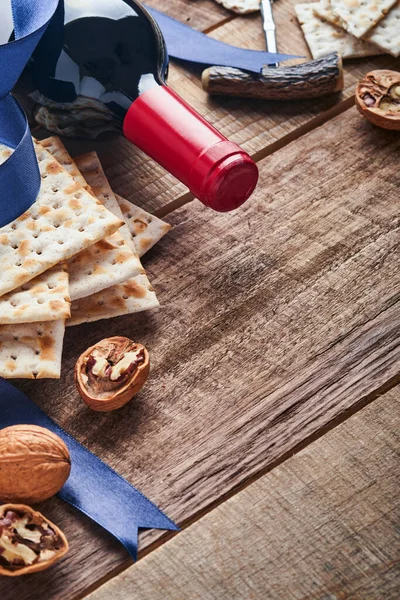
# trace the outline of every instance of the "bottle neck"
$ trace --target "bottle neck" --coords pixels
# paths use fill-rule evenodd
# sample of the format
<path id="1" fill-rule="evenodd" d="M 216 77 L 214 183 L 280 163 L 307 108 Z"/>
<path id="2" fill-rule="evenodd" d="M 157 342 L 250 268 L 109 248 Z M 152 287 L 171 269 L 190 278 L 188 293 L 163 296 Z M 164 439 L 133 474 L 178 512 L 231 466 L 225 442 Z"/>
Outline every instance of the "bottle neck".
<path id="1" fill-rule="evenodd" d="M 193 194 L 205 204 L 219 211 L 226 211 L 235 209 L 249 197 L 255 186 L 258 174 L 257 167 L 250 158 L 237 144 L 230 142 L 196 112 L 172 90 L 164 85 L 155 85 L 143 92 L 132 104 L 125 117 L 123 125 L 124 136 L 131 141 L 188 187 Z"/>

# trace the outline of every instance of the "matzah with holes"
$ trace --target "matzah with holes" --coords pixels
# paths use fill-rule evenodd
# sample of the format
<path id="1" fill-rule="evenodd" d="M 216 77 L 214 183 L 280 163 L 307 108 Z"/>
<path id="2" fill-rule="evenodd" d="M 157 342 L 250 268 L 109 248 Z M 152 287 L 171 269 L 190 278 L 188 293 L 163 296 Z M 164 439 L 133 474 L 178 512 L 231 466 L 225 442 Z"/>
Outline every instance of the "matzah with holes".
<path id="1" fill-rule="evenodd" d="M 299 4 L 295 6 L 295 11 L 303 32 L 304 36 L 313 58 L 318 59 L 332 52 L 338 52 L 344 58 L 353 58 L 377 55 L 382 53 L 377 47 L 373 45 L 358 39 L 341 29 L 339 29 L 327 22 L 323 21 L 315 14 L 314 9 L 319 4 L 316 3 L 312 4 Z"/>
<path id="2" fill-rule="evenodd" d="M 75 170 L 79 172 L 81 179 L 85 181 L 87 187 L 95 197 L 99 199 L 106 208 L 124 221 L 123 215 L 103 170 L 100 161 L 96 152 L 91 152 L 74 158 L 72 165 L 71 163 L 63 165 L 72 175 Z M 54 137 L 47 140 L 58 140 L 51 143 L 57 152 L 56 156 L 58 160 L 63 158 L 63 153 L 60 148 L 67 152 L 58 137 Z M 125 223 L 118 231 L 129 244 L 131 241 L 131 236 L 128 228 Z"/>
<path id="3" fill-rule="evenodd" d="M 92 189 L 94 194 L 103 204 L 109 210 L 119 217 L 123 219 L 123 215 L 112 189 L 104 172 L 99 158 L 96 152 L 91 152 L 75 158 L 76 164 L 78 168 Z M 128 227 L 125 225 L 120 228 L 120 232 L 127 241 L 132 239 Z"/>
<path id="4" fill-rule="evenodd" d="M 365 36 L 379 21 L 387 15 L 389 11 L 397 2 L 397 0 L 330 0 L 332 11 L 335 16 L 339 18 L 341 26 L 348 32 L 358 38 Z"/>
<path id="5" fill-rule="evenodd" d="M 215 0 L 225 8 L 234 12 L 238 14 L 246 14 L 254 12 L 260 10 L 260 0 Z"/>
<path id="6" fill-rule="evenodd" d="M 382 52 L 387 52 L 396 57 L 400 55 L 400 2 L 398 2 L 382 20 L 363 37 L 364 42 L 376 45 Z M 339 27 L 340 27 L 340 19 L 333 14 L 331 6 L 330 0 L 322 0 L 313 6 L 314 13 L 319 17 Z"/>
<path id="7" fill-rule="evenodd" d="M 39 144 L 35 144 L 39 168 L 42 178 L 41 186 L 37 200 L 27 211 L 16 220 L 0 229 L 0 263 L 2 267 L 0 282 L 0 296 L 19 287 L 58 263 L 66 260 L 101 239 L 111 234 L 121 226 L 122 222 L 74 180 L 70 174 Z M 1 144 L 0 152 L 9 156 L 10 149 Z"/>
<path id="8" fill-rule="evenodd" d="M 171 225 L 126 200 L 120 196 L 116 195 L 116 198 L 123 214 L 124 219 L 127 224 L 133 239 L 137 253 L 141 257 L 149 250 L 171 229 Z"/>
<path id="9" fill-rule="evenodd" d="M 157 307 L 159 304 L 156 295 L 147 278 L 146 275 L 139 275 L 134 278 L 124 283 L 110 287 L 92 296 L 75 301 L 71 304 L 71 317 L 67 322 L 67 326 L 72 326 L 139 312 Z"/>
<path id="10" fill-rule="evenodd" d="M 74 161 L 69 154 L 61 140 L 56 136 L 52 136 L 38 142 L 52 154 L 52 155 L 74 179 L 77 182 L 90 193 L 93 192 L 77 167 Z"/>
<path id="11" fill-rule="evenodd" d="M 68 326 L 139 312 L 153 308 L 159 305 L 156 295 L 146 275 L 142 274 L 130 279 L 123 283 L 115 285 L 89 297 L 73 302 L 71 308 L 71 318 L 67 322 Z M 76 163 L 92 189 L 111 211 L 118 211 L 118 214 L 122 215 L 121 209 L 105 175 L 98 157 L 95 151 L 76 158 Z M 133 247 L 135 246 L 128 228 L 124 227 L 119 230 L 123 230 Z"/>
<path id="12" fill-rule="evenodd" d="M 127 224 L 127 228 L 121 226 L 120 231 L 124 236 L 129 238 L 133 237 L 134 244 L 137 252 L 140 258 L 147 251 L 168 232 L 171 226 L 163 221 L 140 208 L 132 204 L 121 197 L 114 194 L 104 173 L 100 161 L 95 151 L 84 155 L 78 156 L 75 160 L 77 166 L 87 182 L 95 194 L 111 212 L 123 218 Z"/>
<path id="13" fill-rule="evenodd" d="M 65 329 L 65 320 L 58 320 L 39 323 L 34 323 L 0 326 L 0 376 L 7 378 L 60 378 L 61 363 L 63 340 Z"/>
<path id="14" fill-rule="evenodd" d="M 66 265 L 59 264 L 4 296 L 0 297 L 0 324 L 5 324 L 28 323 L 40 321 L 48 321 L 60 319 L 67 319 L 70 315 L 70 301 L 68 283 L 68 273 Z"/>
<path id="15" fill-rule="evenodd" d="M 136 253 L 120 233 L 121 228 L 117 232 L 100 241 L 72 257 L 68 262 L 70 295 L 72 300 L 92 295 L 109 286 L 122 282 L 143 272 L 143 268 Z M 87 190 L 92 191 L 60 140 L 54 137 L 41 142 L 74 178 L 79 183 L 84 185 Z M 120 212 L 119 209 L 110 212 Z M 102 198 L 97 198 L 103 203 Z"/>
<path id="16" fill-rule="evenodd" d="M 0 324 L 42 321 L 61 319 L 69 317 L 70 313 L 70 302 L 68 282 L 68 275 L 66 265 L 60 263 L 43 273 L 29 282 L 1 297 L 0 298 Z M 6 152 L 3 152 L 3 157 L 0 153 L 0 164 L 5 157 Z M 50 296 L 46 295 L 46 290 L 51 290 Z"/>
<path id="17" fill-rule="evenodd" d="M 386 51 L 395 57 L 400 56 L 400 2 L 393 8 L 392 8 L 388 15 L 377 24 L 364 38 L 368 42 L 375 44 L 384 51 Z"/>

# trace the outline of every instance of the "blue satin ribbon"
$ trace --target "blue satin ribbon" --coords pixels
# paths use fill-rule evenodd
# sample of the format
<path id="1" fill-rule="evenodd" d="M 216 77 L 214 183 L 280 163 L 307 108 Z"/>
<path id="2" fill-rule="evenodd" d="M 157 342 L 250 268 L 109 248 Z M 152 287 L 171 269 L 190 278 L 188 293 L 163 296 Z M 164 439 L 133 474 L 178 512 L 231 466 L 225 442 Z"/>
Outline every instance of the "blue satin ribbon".
<path id="1" fill-rule="evenodd" d="M 126 547 L 132 558 L 136 560 L 138 543 L 138 528 L 172 530 L 178 530 L 177 526 L 159 509 L 148 499 L 112 469 L 74 439 L 53 421 L 31 400 L 7 381 L 0 377 L 0 429 L 16 424 L 32 424 L 44 427 L 52 431 L 65 441 L 71 456 L 71 473 L 66 483 L 58 494 L 61 498 L 81 511 L 107 530 L 113 535 Z"/>
<path id="2" fill-rule="evenodd" d="M 58 5 L 58 0 L 12 0 L 12 5 L 15 41 L 0 46 L 0 142 L 15 149 L 12 155 L 0 167 L 0 227 L 12 221 L 28 209 L 35 201 L 40 188 L 40 175 L 33 146 L 28 124 L 25 114 L 18 102 L 12 97 L 10 93 L 44 32 Z"/>

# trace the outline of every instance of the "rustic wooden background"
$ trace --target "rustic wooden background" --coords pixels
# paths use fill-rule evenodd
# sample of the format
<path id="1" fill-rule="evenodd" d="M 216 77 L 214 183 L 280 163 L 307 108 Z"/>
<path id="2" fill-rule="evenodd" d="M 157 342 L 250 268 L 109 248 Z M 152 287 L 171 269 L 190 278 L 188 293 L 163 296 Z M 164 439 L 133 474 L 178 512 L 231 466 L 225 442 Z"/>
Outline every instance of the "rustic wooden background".
<path id="1" fill-rule="evenodd" d="M 122 138 L 95 142 L 64 140 L 73 155 L 96 149 L 115 191 L 139 205 L 166 217 L 174 229 L 143 260 L 162 305 L 160 311 L 81 326 L 66 331 L 62 380 L 18 383 L 52 418 L 145 493 L 179 523 L 185 527 L 256 479 L 261 493 L 265 474 L 284 472 L 289 480 L 291 471 L 276 466 L 395 385 L 400 380 L 399 227 L 399 134 L 379 130 L 363 120 L 352 106 L 355 82 L 368 70 L 400 64 L 388 56 L 345 63 L 345 91 L 330 98 L 292 103 L 208 98 L 201 88 L 199 73 L 172 64 L 169 84 L 231 139 L 240 143 L 259 162 L 260 182 L 254 197 L 239 211 L 225 215 L 212 213 L 191 197 L 185 188 Z M 48 572 L 0 583 L 1 599 L 78 599 L 131 564 L 127 553 L 109 534 L 56 498 L 40 507 L 65 530 L 72 549 L 65 559 Z M 101 338 L 122 333 L 146 344 L 152 355 L 151 379 L 136 400 L 113 414 L 95 414 L 83 405 L 73 385 L 73 366 L 81 351 Z M 264 48 L 259 16 L 235 17 L 210 0 L 152 0 L 148 3 L 215 37 L 247 47 Z M 280 51 L 308 55 L 293 9 L 294 1 L 282 0 L 274 5 Z M 142 556 L 172 536 L 148 531 L 141 538 Z M 340 456 L 341 428 L 333 436 Z M 290 493 L 284 482 L 279 487 L 283 496 Z M 383 564 L 394 560 L 389 550 Z M 324 448 L 325 435 L 317 447 Z"/>

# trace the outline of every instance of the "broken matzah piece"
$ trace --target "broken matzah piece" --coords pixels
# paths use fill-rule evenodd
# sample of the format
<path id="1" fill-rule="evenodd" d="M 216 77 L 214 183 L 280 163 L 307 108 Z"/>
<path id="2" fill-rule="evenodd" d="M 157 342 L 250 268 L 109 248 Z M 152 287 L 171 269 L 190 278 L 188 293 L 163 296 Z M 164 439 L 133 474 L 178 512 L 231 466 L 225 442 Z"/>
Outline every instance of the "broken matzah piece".
<path id="1" fill-rule="evenodd" d="M 320 19 L 314 12 L 314 6 L 319 5 L 315 3 L 310 4 L 309 3 L 295 5 L 295 10 L 305 38 L 313 58 L 317 59 L 331 52 L 335 51 L 341 54 L 343 58 L 353 58 L 377 55 L 382 53 L 378 47 L 358 39 L 341 29 L 337 28 L 331 24 Z"/>
<path id="2" fill-rule="evenodd" d="M 17 219 L 0 229 L 0 260 L 2 267 L 2 275 L 0 279 L 0 296 L 24 284 L 58 263 L 66 260 L 97 241 L 111 234 L 121 226 L 121 220 L 111 213 L 98 201 L 75 181 L 41 145 L 35 143 L 35 148 L 42 180 L 39 194 L 35 203 Z M 0 148 L 0 153 L 9 153 L 10 149 L 3 145 Z"/>
<path id="3" fill-rule="evenodd" d="M 13 325 L 0 325 L 0 376 L 7 378 L 27 378 L 31 379 L 48 378 L 60 378 L 63 339 L 65 330 L 65 320 L 58 320 L 39 323 L 32 323 Z"/>
<path id="4" fill-rule="evenodd" d="M 225 8 L 234 12 L 238 14 L 246 14 L 260 10 L 260 0 L 215 0 Z"/>
<path id="5" fill-rule="evenodd" d="M 396 57 L 400 56 L 400 1 L 396 6 L 392 8 L 388 15 L 383 19 L 369 32 L 364 37 L 365 41 L 375 44 L 384 51 Z"/>
<path id="6" fill-rule="evenodd" d="M 127 224 L 133 239 L 137 253 L 141 257 L 171 229 L 171 225 L 121 197 L 122 196 L 116 195 L 116 198 L 123 214 L 124 219 Z"/>
<path id="7" fill-rule="evenodd" d="M 96 321 L 143 311 L 159 306 L 156 295 L 147 278 L 144 274 L 135 277 L 124 283 L 113 286 L 89 297 L 74 301 L 71 306 L 71 317 L 67 322 L 67 326 L 72 326 Z"/>
<path id="8" fill-rule="evenodd" d="M 358 38 L 360 38 L 367 34 L 379 21 L 387 15 L 389 11 L 397 2 L 397 0 L 330 0 L 332 11 L 336 17 L 340 18 L 340 25 L 348 32 Z"/>
<path id="9" fill-rule="evenodd" d="M 70 296 L 72 300 L 92 295 L 105 288 L 124 281 L 143 272 L 143 268 L 137 255 L 125 238 L 120 235 L 121 227 L 118 231 L 104 239 L 99 241 L 71 258 L 68 263 Z M 87 183 L 59 138 L 52 137 L 39 142 L 51 152 L 60 163 L 74 178 L 79 183 L 92 193 L 91 187 Z M 97 198 L 102 202 L 102 198 Z"/>
<path id="10" fill-rule="evenodd" d="M 400 3 L 399 1 L 381 21 L 363 37 L 364 42 L 376 45 L 383 53 L 386 52 L 396 57 L 400 55 Z M 332 11 L 330 0 L 321 0 L 319 3 L 313 4 L 314 13 L 319 17 L 341 28 L 341 21 Z"/>
<path id="11" fill-rule="evenodd" d="M 68 318 L 70 314 L 70 303 L 67 268 L 66 263 L 57 265 L 18 288 L 0 298 L 0 324 L 28 323 L 42 321 L 49 321 Z"/>

